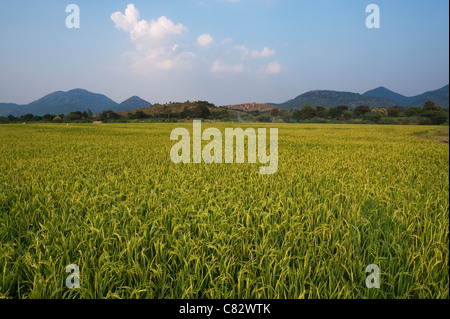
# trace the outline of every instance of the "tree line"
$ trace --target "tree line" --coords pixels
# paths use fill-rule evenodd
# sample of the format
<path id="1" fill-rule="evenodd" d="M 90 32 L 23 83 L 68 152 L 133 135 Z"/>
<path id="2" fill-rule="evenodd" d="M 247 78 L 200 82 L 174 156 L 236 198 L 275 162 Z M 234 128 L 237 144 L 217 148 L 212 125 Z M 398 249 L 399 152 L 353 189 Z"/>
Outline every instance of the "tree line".
<path id="1" fill-rule="evenodd" d="M 367 105 L 360 105 L 352 109 L 345 105 L 338 106 L 327 109 L 321 106 L 313 107 L 307 103 L 299 110 L 291 110 L 289 115 L 284 114 L 285 117 L 291 115 L 294 122 L 311 122 L 323 120 L 356 123 L 400 124 L 442 125 L 449 122 L 449 110 L 441 107 L 432 101 L 427 101 L 422 107 L 414 106 L 406 108 L 401 106 L 396 106 L 388 108 L 372 108 Z"/>
<path id="2" fill-rule="evenodd" d="M 0 117 L 0 123 L 44 122 L 51 123 L 90 123 L 94 121 L 111 122 L 132 122 L 139 121 L 172 122 L 191 120 L 197 118 L 229 122 L 233 121 L 244 122 L 274 122 L 297 123 L 325 123 L 398 124 L 436 125 L 449 124 L 449 110 L 441 107 L 432 101 L 428 101 L 421 107 L 416 106 L 408 107 L 395 106 L 388 108 L 372 108 L 367 105 L 360 105 L 353 109 L 345 105 L 333 107 L 328 109 L 322 106 L 313 107 L 307 103 L 300 109 L 281 110 L 276 107 L 269 112 L 244 112 L 218 107 L 206 101 L 188 102 L 181 103 L 171 103 L 164 105 L 155 104 L 151 113 L 140 110 L 133 112 L 119 114 L 110 110 L 95 115 L 89 110 L 72 112 L 66 115 L 62 114 L 57 115 L 49 114 L 42 116 L 27 114 L 16 117 L 12 115 L 5 117 Z"/>

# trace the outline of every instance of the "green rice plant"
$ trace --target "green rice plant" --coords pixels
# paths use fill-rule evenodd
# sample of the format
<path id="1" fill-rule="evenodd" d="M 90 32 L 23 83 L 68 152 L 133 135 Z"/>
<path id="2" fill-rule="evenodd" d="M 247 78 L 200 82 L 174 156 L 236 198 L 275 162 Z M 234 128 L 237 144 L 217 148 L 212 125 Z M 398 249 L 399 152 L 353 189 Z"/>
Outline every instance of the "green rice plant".
<path id="1" fill-rule="evenodd" d="M 179 125 L 192 131 L 192 124 L 149 124 L 68 125 L 48 124 L 0 126 L 0 298 L 288 298 L 449 298 L 449 152 L 448 145 L 417 137 L 441 129 L 432 127 L 356 125 L 276 125 L 279 129 L 279 164 L 277 174 L 259 175 L 259 164 L 173 164 L 170 159 L 170 132 Z M 367 289 L 365 268 L 371 264 L 379 265 L 381 273 L 379 289 Z M 69 263 L 80 267 L 80 289 L 68 289 L 65 284 Z M 234 127 L 275 127 L 271 124 L 233 124 Z M 202 128 L 217 127 L 223 132 L 230 124 L 212 123 Z"/>

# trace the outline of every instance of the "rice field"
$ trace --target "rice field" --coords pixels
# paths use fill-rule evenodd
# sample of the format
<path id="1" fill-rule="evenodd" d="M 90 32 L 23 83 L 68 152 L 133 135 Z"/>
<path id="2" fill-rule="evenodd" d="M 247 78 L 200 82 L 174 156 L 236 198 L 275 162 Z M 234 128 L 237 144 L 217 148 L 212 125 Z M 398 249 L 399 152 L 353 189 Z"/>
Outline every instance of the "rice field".
<path id="1" fill-rule="evenodd" d="M 182 124 L 71 124 L 1 125 L 0 131 L 0 298 L 236 298 L 240 299 L 355 298 L 449 298 L 449 145 L 416 137 L 440 128 L 409 126 L 329 125 L 204 124 L 202 128 L 217 127 L 223 131 L 227 127 L 279 127 L 279 156 L 278 173 L 271 175 L 258 174 L 259 164 L 173 164 L 170 159 L 170 149 L 176 143 L 169 139 L 172 129 L 182 126 L 192 130 L 192 123 Z M 379 289 L 367 289 L 365 268 L 371 264 L 378 265 L 381 273 Z M 80 289 L 68 289 L 65 284 L 68 264 L 77 264 L 80 270 Z"/>

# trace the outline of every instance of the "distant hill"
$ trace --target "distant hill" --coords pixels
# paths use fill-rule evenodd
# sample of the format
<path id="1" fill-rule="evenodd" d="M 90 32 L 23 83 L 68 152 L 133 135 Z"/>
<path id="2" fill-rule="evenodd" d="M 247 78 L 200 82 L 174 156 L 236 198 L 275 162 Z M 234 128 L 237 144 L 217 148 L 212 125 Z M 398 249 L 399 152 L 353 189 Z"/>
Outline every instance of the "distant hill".
<path id="1" fill-rule="evenodd" d="M 147 108 L 152 106 L 152 104 L 142 99 L 137 96 L 133 96 L 119 104 L 118 109 L 117 107 L 115 111 L 117 112 L 129 110 L 140 109 Z"/>
<path id="2" fill-rule="evenodd" d="M 97 114 L 107 110 L 111 110 L 116 112 L 152 106 L 152 104 L 136 96 L 130 98 L 119 104 L 102 94 L 93 93 L 83 89 L 75 89 L 66 92 L 58 91 L 47 95 L 27 105 L 21 105 L 10 103 L 0 103 L 0 116 L 7 116 L 11 114 L 15 116 L 19 116 L 29 113 L 36 115 L 42 116 L 46 114 L 66 114 L 77 111 L 86 111 L 91 110 L 93 114 Z"/>
<path id="3" fill-rule="evenodd" d="M 377 88 L 369 91 L 363 94 L 363 96 L 368 97 L 376 97 L 385 99 L 390 100 L 396 103 L 396 104 L 404 106 L 409 105 L 410 101 L 410 98 L 400 94 L 392 91 L 384 87 L 379 87 Z"/>
<path id="4" fill-rule="evenodd" d="M 5 116 L 5 117 L 11 114 L 15 116 L 22 114 L 22 111 L 25 106 L 12 103 L 0 103 L 0 116 Z"/>
<path id="5" fill-rule="evenodd" d="M 447 85 L 442 88 L 434 91 L 432 91 L 426 92 L 420 95 L 409 98 L 412 100 L 408 106 L 423 106 L 424 103 L 429 100 L 433 101 L 437 104 L 444 108 L 449 108 L 449 85 Z"/>
<path id="6" fill-rule="evenodd" d="M 322 90 L 308 92 L 286 102 L 276 105 L 281 109 L 285 110 L 296 109 L 301 109 L 305 103 L 309 103 L 312 106 L 321 106 L 329 108 L 341 105 L 346 105 L 352 108 L 354 108 L 359 105 L 368 105 L 372 107 L 389 107 L 396 106 L 394 102 L 386 99 L 375 97 L 367 97 L 357 93 Z"/>
<path id="7" fill-rule="evenodd" d="M 449 84 L 437 90 L 431 91 L 415 96 L 410 97 L 405 96 L 389 90 L 383 87 L 378 88 L 367 92 L 363 94 L 363 96 L 370 97 L 375 97 L 388 99 L 394 102 L 399 105 L 406 107 L 415 106 L 423 106 L 424 103 L 429 100 L 433 101 L 437 104 L 444 108 L 449 108 Z"/>
<path id="8" fill-rule="evenodd" d="M 100 113 L 104 110 L 112 110 L 119 105 L 118 104 L 104 95 L 94 93 L 81 89 L 76 89 L 66 92 L 58 91 L 45 96 L 38 100 L 29 104 L 25 108 L 27 113 L 31 113 L 35 115 L 54 114 L 67 114 L 74 111 L 86 111 L 89 109 L 95 114 Z"/>
<path id="9" fill-rule="evenodd" d="M 389 107 L 400 105 L 405 107 L 414 106 L 422 106 L 429 99 L 444 108 L 449 108 L 449 84 L 437 90 L 431 91 L 412 97 L 407 97 L 392 91 L 384 87 L 380 87 L 363 94 L 325 90 L 310 91 L 281 104 L 269 103 L 264 104 L 248 103 L 224 107 L 236 111 L 248 112 L 255 111 L 265 112 L 270 111 L 274 106 L 284 110 L 301 109 L 306 102 L 314 107 L 319 105 L 328 108 L 344 105 L 354 108 L 359 105 L 368 105 L 372 107 Z M 110 109 L 115 112 L 133 111 L 144 109 L 154 108 L 152 104 L 136 96 L 131 97 L 119 104 L 104 95 L 94 93 L 81 89 L 75 89 L 66 92 L 58 91 L 45 96 L 27 105 L 20 105 L 12 103 L 0 103 L 0 116 L 6 116 L 10 114 L 18 116 L 30 113 L 35 115 L 56 114 L 66 114 L 76 111 L 86 111 L 91 110 L 94 115 Z M 149 113 L 156 113 L 161 112 L 158 107 Z M 175 110 L 178 106 L 170 105 Z M 192 105 L 182 105 L 188 108 Z"/>

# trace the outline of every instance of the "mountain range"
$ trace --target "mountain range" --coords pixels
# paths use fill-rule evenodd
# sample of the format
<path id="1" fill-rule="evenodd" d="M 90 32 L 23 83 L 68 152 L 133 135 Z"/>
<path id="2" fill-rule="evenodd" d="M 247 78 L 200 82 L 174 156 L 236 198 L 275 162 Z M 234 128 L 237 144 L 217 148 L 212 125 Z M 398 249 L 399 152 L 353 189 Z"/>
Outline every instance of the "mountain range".
<path id="1" fill-rule="evenodd" d="M 437 104 L 444 108 L 449 108 L 449 85 L 447 85 L 437 90 L 426 92 L 417 96 L 409 97 L 405 96 L 392 91 L 384 87 L 380 87 L 376 89 L 367 92 L 362 95 L 368 97 L 377 97 L 387 99 L 392 101 L 399 105 L 407 107 L 414 106 L 422 106 L 426 101 L 431 100 Z"/>
<path id="2" fill-rule="evenodd" d="M 268 103 L 263 106 L 273 105 L 283 110 L 297 109 L 301 109 L 305 103 L 309 103 L 313 107 L 319 105 L 328 108 L 342 105 L 346 105 L 353 108 L 359 105 L 368 105 L 371 107 L 392 107 L 397 105 L 406 107 L 413 106 L 422 106 L 426 101 L 430 100 L 445 108 L 449 108 L 449 84 L 439 89 L 411 97 L 407 97 L 392 91 L 384 87 L 380 87 L 362 94 L 347 92 L 342 92 L 326 90 L 319 90 L 307 92 L 292 99 L 280 104 Z M 101 94 L 93 93 L 83 89 L 76 89 L 65 92 L 61 91 L 54 92 L 26 105 L 20 105 L 12 103 L 0 103 L 0 116 L 6 116 L 11 115 L 18 116 L 30 113 L 36 115 L 42 116 L 46 114 L 66 114 L 76 111 L 86 111 L 91 110 L 92 114 L 97 114 L 107 110 L 111 110 L 115 112 L 120 112 L 151 107 L 152 104 L 136 96 L 131 97 L 119 104 L 106 96 Z"/>
<path id="3" fill-rule="evenodd" d="M 10 103 L 0 103 L 0 116 L 6 116 L 10 114 L 17 116 L 30 113 L 41 116 L 47 114 L 67 114 L 76 111 L 86 111 L 90 110 L 94 115 L 103 111 L 110 110 L 116 112 L 153 106 L 152 104 L 136 96 L 134 96 L 119 104 L 106 96 L 101 94 L 93 93 L 83 89 L 75 89 L 66 92 L 60 91 L 54 92 L 26 105 L 21 105 Z"/>
<path id="4" fill-rule="evenodd" d="M 300 109 L 305 103 L 309 103 L 312 107 L 319 105 L 327 108 L 344 105 L 354 108 L 359 105 L 368 105 L 371 107 L 392 107 L 397 105 L 405 107 L 416 106 L 422 106 L 426 101 L 430 100 L 444 108 L 449 108 L 449 84 L 439 89 L 411 97 L 407 97 L 392 91 L 384 87 L 380 87 L 362 94 L 347 92 L 343 92 L 324 90 L 311 91 L 303 94 L 293 99 L 283 103 L 275 105 L 281 109 L 287 110 L 292 109 Z"/>

